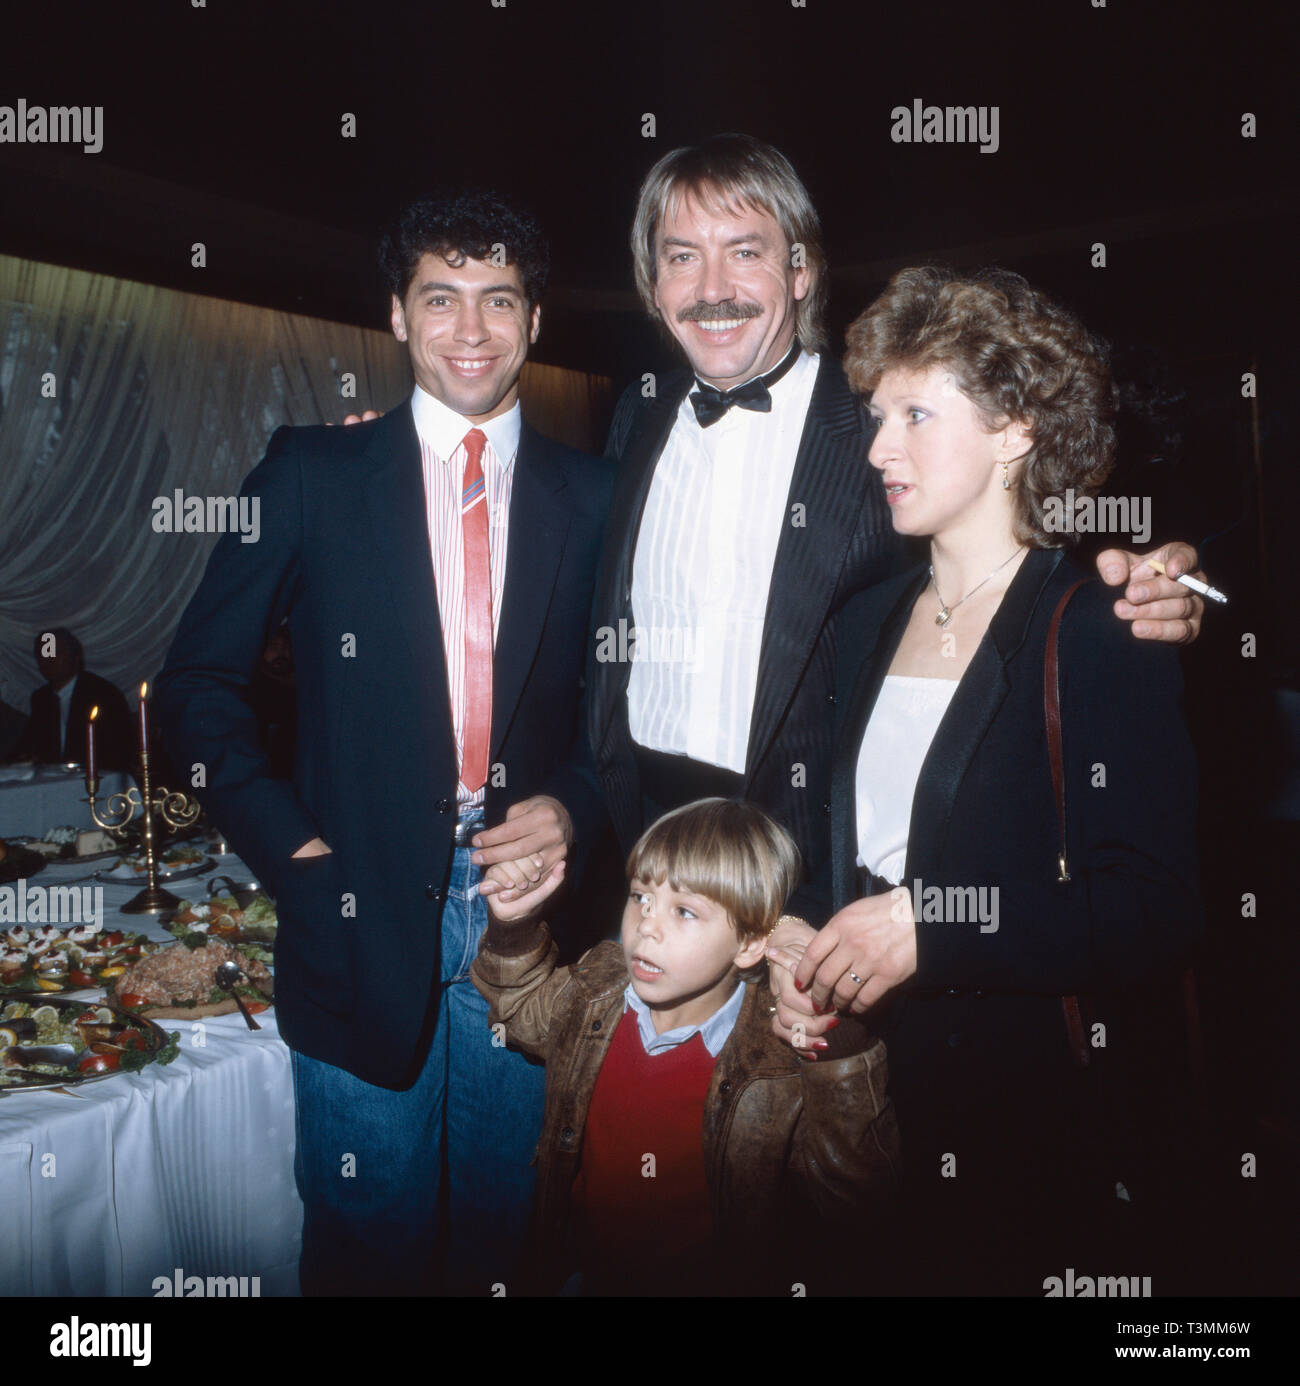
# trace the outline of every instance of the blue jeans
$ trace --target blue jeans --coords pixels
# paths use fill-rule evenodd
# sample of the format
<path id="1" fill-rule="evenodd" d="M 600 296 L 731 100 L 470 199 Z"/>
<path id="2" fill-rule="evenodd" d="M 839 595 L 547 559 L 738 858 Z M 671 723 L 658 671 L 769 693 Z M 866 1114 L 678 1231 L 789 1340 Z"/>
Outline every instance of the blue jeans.
<path id="1" fill-rule="evenodd" d="M 305 1209 L 300 1275 L 304 1294 L 408 1295 L 449 1292 L 488 1295 L 496 1283 L 512 1289 L 526 1233 L 535 1179 L 531 1161 L 540 1129 L 544 1097 L 544 1067 L 497 1042 L 488 1023 L 488 1006 L 468 977 L 487 918 L 486 904 L 476 888 L 482 873 L 470 863 L 470 849 L 455 849 L 441 925 L 441 995 L 437 1023 L 424 1066 L 410 1089 L 394 1091 L 369 1084 L 346 1071 L 293 1051 L 297 1130 L 296 1174 Z M 447 1225 L 440 1225 L 439 1207 L 445 1162 Z"/>

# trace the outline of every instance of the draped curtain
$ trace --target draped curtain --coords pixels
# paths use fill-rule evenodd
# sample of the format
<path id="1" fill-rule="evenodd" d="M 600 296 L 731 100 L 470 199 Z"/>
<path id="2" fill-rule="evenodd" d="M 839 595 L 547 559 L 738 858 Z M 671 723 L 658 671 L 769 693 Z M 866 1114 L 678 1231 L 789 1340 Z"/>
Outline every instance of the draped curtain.
<path id="1" fill-rule="evenodd" d="M 32 656 L 33 635 L 52 626 L 66 626 L 82 639 L 87 667 L 128 689 L 154 674 L 218 535 L 155 532 L 153 501 L 180 489 L 188 496 L 234 496 L 276 427 L 337 421 L 354 408 L 394 406 L 411 391 L 407 353 L 390 334 L 0 255 L 0 699 L 26 712 L 29 694 L 40 682 Z M 530 418 L 541 430 L 580 446 L 597 447 L 598 409 L 608 401 L 610 381 L 531 363 L 520 386 Z"/>

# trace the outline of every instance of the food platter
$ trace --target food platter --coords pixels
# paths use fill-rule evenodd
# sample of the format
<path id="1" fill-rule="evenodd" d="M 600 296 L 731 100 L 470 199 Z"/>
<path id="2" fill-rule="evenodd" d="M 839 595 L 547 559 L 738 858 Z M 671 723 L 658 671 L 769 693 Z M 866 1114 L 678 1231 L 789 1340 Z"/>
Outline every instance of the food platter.
<path id="1" fill-rule="evenodd" d="M 10 839 L 11 844 L 16 844 L 39 854 L 52 864 L 63 866 L 91 864 L 123 855 L 123 851 L 132 851 L 136 848 L 138 833 L 128 830 L 120 841 L 113 841 L 112 834 L 100 829 L 79 830 L 69 824 L 48 830 L 43 837 L 21 836 Z M 97 841 L 110 844 L 100 850 L 79 852 L 77 848 L 84 841 L 89 845 Z"/>
<path id="2" fill-rule="evenodd" d="M 20 992 L 49 994 L 110 985 L 130 964 L 161 946 L 143 934 L 114 930 L 104 932 L 96 922 L 68 927 L 32 924 L 30 928 L 20 924 L 0 932 L 0 998 Z"/>
<path id="3" fill-rule="evenodd" d="M 209 885 L 209 898 L 199 902 L 185 901 L 180 906 L 162 917 L 163 926 L 182 942 L 193 933 L 203 933 L 239 946 L 251 958 L 271 964 L 277 929 L 277 918 L 274 902 L 259 889 L 246 907 L 242 907 L 228 890 L 215 890 Z"/>
<path id="4" fill-rule="evenodd" d="M 213 858 L 205 856 L 198 849 L 184 847 L 169 849 L 158 857 L 158 881 L 173 882 L 202 874 L 217 865 Z M 96 881 L 113 884 L 134 884 L 144 880 L 148 870 L 143 856 L 122 856 L 114 866 L 94 873 Z"/>
<path id="5" fill-rule="evenodd" d="M 223 963 L 234 963 L 240 974 L 234 988 L 252 1008 L 264 1009 L 272 1001 L 273 977 L 267 965 L 223 939 L 196 932 L 176 942 L 162 946 L 130 966 L 111 983 L 109 997 L 131 1014 L 160 1019 L 196 1019 L 227 1014 L 238 1009 L 235 998 L 217 984 L 215 973 Z"/>
<path id="6" fill-rule="evenodd" d="M 101 930 L 97 922 L 70 927 L 16 925 L 0 934 L 0 1003 L 8 995 L 27 992 L 46 994 L 107 986 L 132 963 L 161 946 L 143 934 Z"/>
<path id="7" fill-rule="evenodd" d="M 0 999 L 0 1096 L 21 1092 L 78 1087 L 155 1063 L 169 1064 L 178 1050 L 179 1034 L 170 1035 L 151 1020 L 130 1013 L 113 1004 L 38 993 L 14 994 Z M 55 1065 L 23 1062 L 34 1047 L 41 1053 L 69 1051 L 68 1066 L 54 1073 Z M 22 1027 L 37 1033 L 17 1036 L 19 1044 L 8 1042 L 19 1021 L 28 1022 Z"/>

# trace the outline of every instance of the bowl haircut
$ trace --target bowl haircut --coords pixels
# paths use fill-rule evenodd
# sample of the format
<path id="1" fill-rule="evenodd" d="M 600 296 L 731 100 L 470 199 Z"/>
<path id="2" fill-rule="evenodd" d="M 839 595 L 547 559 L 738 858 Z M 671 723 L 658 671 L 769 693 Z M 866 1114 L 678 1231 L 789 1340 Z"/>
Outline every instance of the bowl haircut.
<path id="1" fill-rule="evenodd" d="M 689 803 L 662 816 L 642 835 L 627 860 L 627 877 L 658 885 L 666 881 L 674 888 L 699 895 L 723 907 L 744 942 L 769 934 L 779 919 L 802 874 L 799 852 L 789 834 L 756 806 L 743 801 L 712 798 Z"/>

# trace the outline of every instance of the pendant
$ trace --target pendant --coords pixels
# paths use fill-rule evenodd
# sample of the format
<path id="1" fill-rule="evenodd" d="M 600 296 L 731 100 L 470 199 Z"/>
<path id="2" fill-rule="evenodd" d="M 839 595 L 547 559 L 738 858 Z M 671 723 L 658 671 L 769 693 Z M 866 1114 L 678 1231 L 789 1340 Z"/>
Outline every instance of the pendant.
<path id="1" fill-rule="evenodd" d="M 951 617 L 952 611 L 946 607 L 941 607 L 940 613 L 935 618 L 935 624 L 940 627 L 946 626 Z"/>

